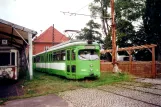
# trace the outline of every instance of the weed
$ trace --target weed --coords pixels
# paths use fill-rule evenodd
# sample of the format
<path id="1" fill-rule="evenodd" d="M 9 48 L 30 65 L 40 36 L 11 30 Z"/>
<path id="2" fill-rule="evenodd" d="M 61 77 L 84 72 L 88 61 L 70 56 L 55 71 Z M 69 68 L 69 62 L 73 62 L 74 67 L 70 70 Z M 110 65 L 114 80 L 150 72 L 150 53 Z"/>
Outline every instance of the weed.
<path id="1" fill-rule="evenodd" d="M 25 98 L 29 97 L 38 96 L 49 94 L 57 94 L 57 93 L 69 90 L 74 90 L 80 88 L 93 88 L 101 85 L 110 84 L 117 83 L 115 82 L 128 81 L 130 79 L 129 75 L 125 74 L 106 73 L 101 73 L 101 77 L 97 79 L 91 79 L 75 80 L 71 80 L 60 77 L 54 75 L 50 75 L 45 73 L 39 72 L 34 72 L 34 76 L 32 80 L 27 80 L 29 79 L 24 80 L 22 84 L 24 91 L 24 95 L 22 96 L 12 97 L 9 99 Z"/>

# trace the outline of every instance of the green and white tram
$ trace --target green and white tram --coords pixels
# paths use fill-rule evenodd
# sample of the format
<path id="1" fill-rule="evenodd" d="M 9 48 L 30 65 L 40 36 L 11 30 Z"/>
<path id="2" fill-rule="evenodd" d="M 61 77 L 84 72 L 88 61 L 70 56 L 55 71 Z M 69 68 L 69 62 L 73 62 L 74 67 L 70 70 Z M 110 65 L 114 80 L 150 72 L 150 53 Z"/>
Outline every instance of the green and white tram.
<path id="1" fill-rule="evenodd" d="M 34 70 L 45 72 L 47 72 L 51 74 L 55 74 L 58 75 L 63 76 L 70 79 L 82 79 L 86 77 L 94 77 L 99 78 L 100 76 L 100 60 L 99 58 L 100 54 L 99 50 L 99 45 L 96 43 L 81 41 L 67 41 L 69 42 L 62 43 L 58 45 L 56 45 L 43 52 L 40 53 L 33 56 L 34 61 L 33 66 Z"/>

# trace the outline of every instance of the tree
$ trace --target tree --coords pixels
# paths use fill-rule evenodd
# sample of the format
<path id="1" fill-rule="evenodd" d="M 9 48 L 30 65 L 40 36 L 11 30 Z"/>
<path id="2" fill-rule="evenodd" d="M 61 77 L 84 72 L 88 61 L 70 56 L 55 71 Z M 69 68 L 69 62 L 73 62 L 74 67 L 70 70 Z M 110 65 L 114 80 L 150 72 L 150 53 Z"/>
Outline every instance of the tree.
<path id="1" fill-rule="evenodd" d="M 93 20 L 91 20 L 85 25 L 87 26 L 82 29 L 81 28 L 81 32 L 79 36 L 77 36 L 77 39 L 86 40 L 98 41 L 98 42 L 102 43 L 103 42 L 101 38 L 102 37 L 101 33 L 98 32 L 100 31 L 96 31 L 100 28 L 100 26 L 97 22 L 96 24 Z"/>
<path id="2" fill-rule="evenodd" d="M 137 20 L 141 19 L 142 16 L 145 8 L 145 4 L 144 1 L 146 0 L 115 0 L 115 7 L 116 25 L 116 30 L 117 46 L 118 44 L 121 48 L 122 46 L 124 47 L 131 46 L 132 44 L 132 39 L 136 36 L 134 36 L 136 32 L 135 33 L 135 29 L 132 23 L 133 21 L 137 21 Z M 99 14 L 102 23 L 103 31 L 105 35 L 106 36 L 104 41 L 105 45 L 105 48 L 110 48 L 109 44 L 111 43 L 111 27 L 109 22 L 111 21 L 110 16 L 109 10 L 110 4 L 110 0 L 94 0 L 92 4 L 91 2 L 90 9 L 90 10 L 93 16 L 98 16 Z M 109 46 L 106 46 L 107 45 Z"/>
<path id="3" fill-rule="evenodd" d="M 146 6 L 145 13 L 143 17 L 144 26 L 146 35 L 147 35 L 146 39 L 148 44 L 157 44 L 157 48 L 158 60 L 160 60 L 161 62 L 161 4 L 160 0 L 146 0 Z"/>
<path id="4" fill-rule="evenodd" d="M 115 0 L 115 8 L 116 18 L 116 22 L 123 19 L 131 22 L 135 21 L 139 19 L 143 16 L 145 7 L 145 0 Z"/>
<path id="5" fill-rule="evenodd" d="M 137 45 L 139 44 L 135 44 L 134 41 L 137 33 L 135 29 L 137 28 L 133 26 L 135 25 L 132 23 L 139 20 L 141 23 L 141 19 L 143 15 L 145 7 L 145 0 L 116 0 L 115 2 L 116 24 L 116 31 L 117 41 L 117 45 L 119 45 L 119 47 L 125 47 Z M 137 26 L 138 28 L 140 27 L 138 26 Z"/>
<path id="6" fill-rule="evenodd" d="M 95 17 L 99 15 L 100 19 L 101 19 L 103 32 L 105 35 L 106 37 L 110 31 L 110 26 L 108 22 L 110 18 L 110 16 L 108 12 L 108 8 L 110 3 L 110 0 L 94 0 L 94 2 L 90 4 L 89 8 L 91 12 L 93 17 Z"/>

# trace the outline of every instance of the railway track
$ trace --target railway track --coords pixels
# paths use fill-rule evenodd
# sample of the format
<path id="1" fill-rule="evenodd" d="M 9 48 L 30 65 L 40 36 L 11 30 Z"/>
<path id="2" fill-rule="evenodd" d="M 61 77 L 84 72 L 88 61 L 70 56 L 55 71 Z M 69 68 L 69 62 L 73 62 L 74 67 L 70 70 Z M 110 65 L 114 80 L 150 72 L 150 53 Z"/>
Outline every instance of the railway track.
<path id="1" fill-rule="evenodd" d="M 143 92 L 149 94 L 156 95 L 157 96 L 161 96 L 161 89 L 150 87 L 139 86 L 127 84 L 119 83 L 118 83 L 113 86 L 118 87 L 120 87 L 133 90 Z"/>
<path id="2" fill-rule="evenodd" d="M 141 87 L 150 89 L 154 89 L 161 90 L 161 84 L 154 84 L 148 83 L 134 82 L 123 82 L 121 83 L 116 83 L 118 84 L 132 86 L 137 87 Z"/>

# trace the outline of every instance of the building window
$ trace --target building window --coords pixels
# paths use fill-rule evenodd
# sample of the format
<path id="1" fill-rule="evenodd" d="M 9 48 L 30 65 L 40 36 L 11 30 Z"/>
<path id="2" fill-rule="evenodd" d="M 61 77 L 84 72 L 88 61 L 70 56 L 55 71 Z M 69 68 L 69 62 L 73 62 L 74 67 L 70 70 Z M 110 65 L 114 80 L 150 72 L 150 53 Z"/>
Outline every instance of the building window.
<path id="1" fill-rule="evenodd" d="M 45 46 L 44 48 L 44 52 L 45 51 L 49 49 L 49 46 Z"/>

